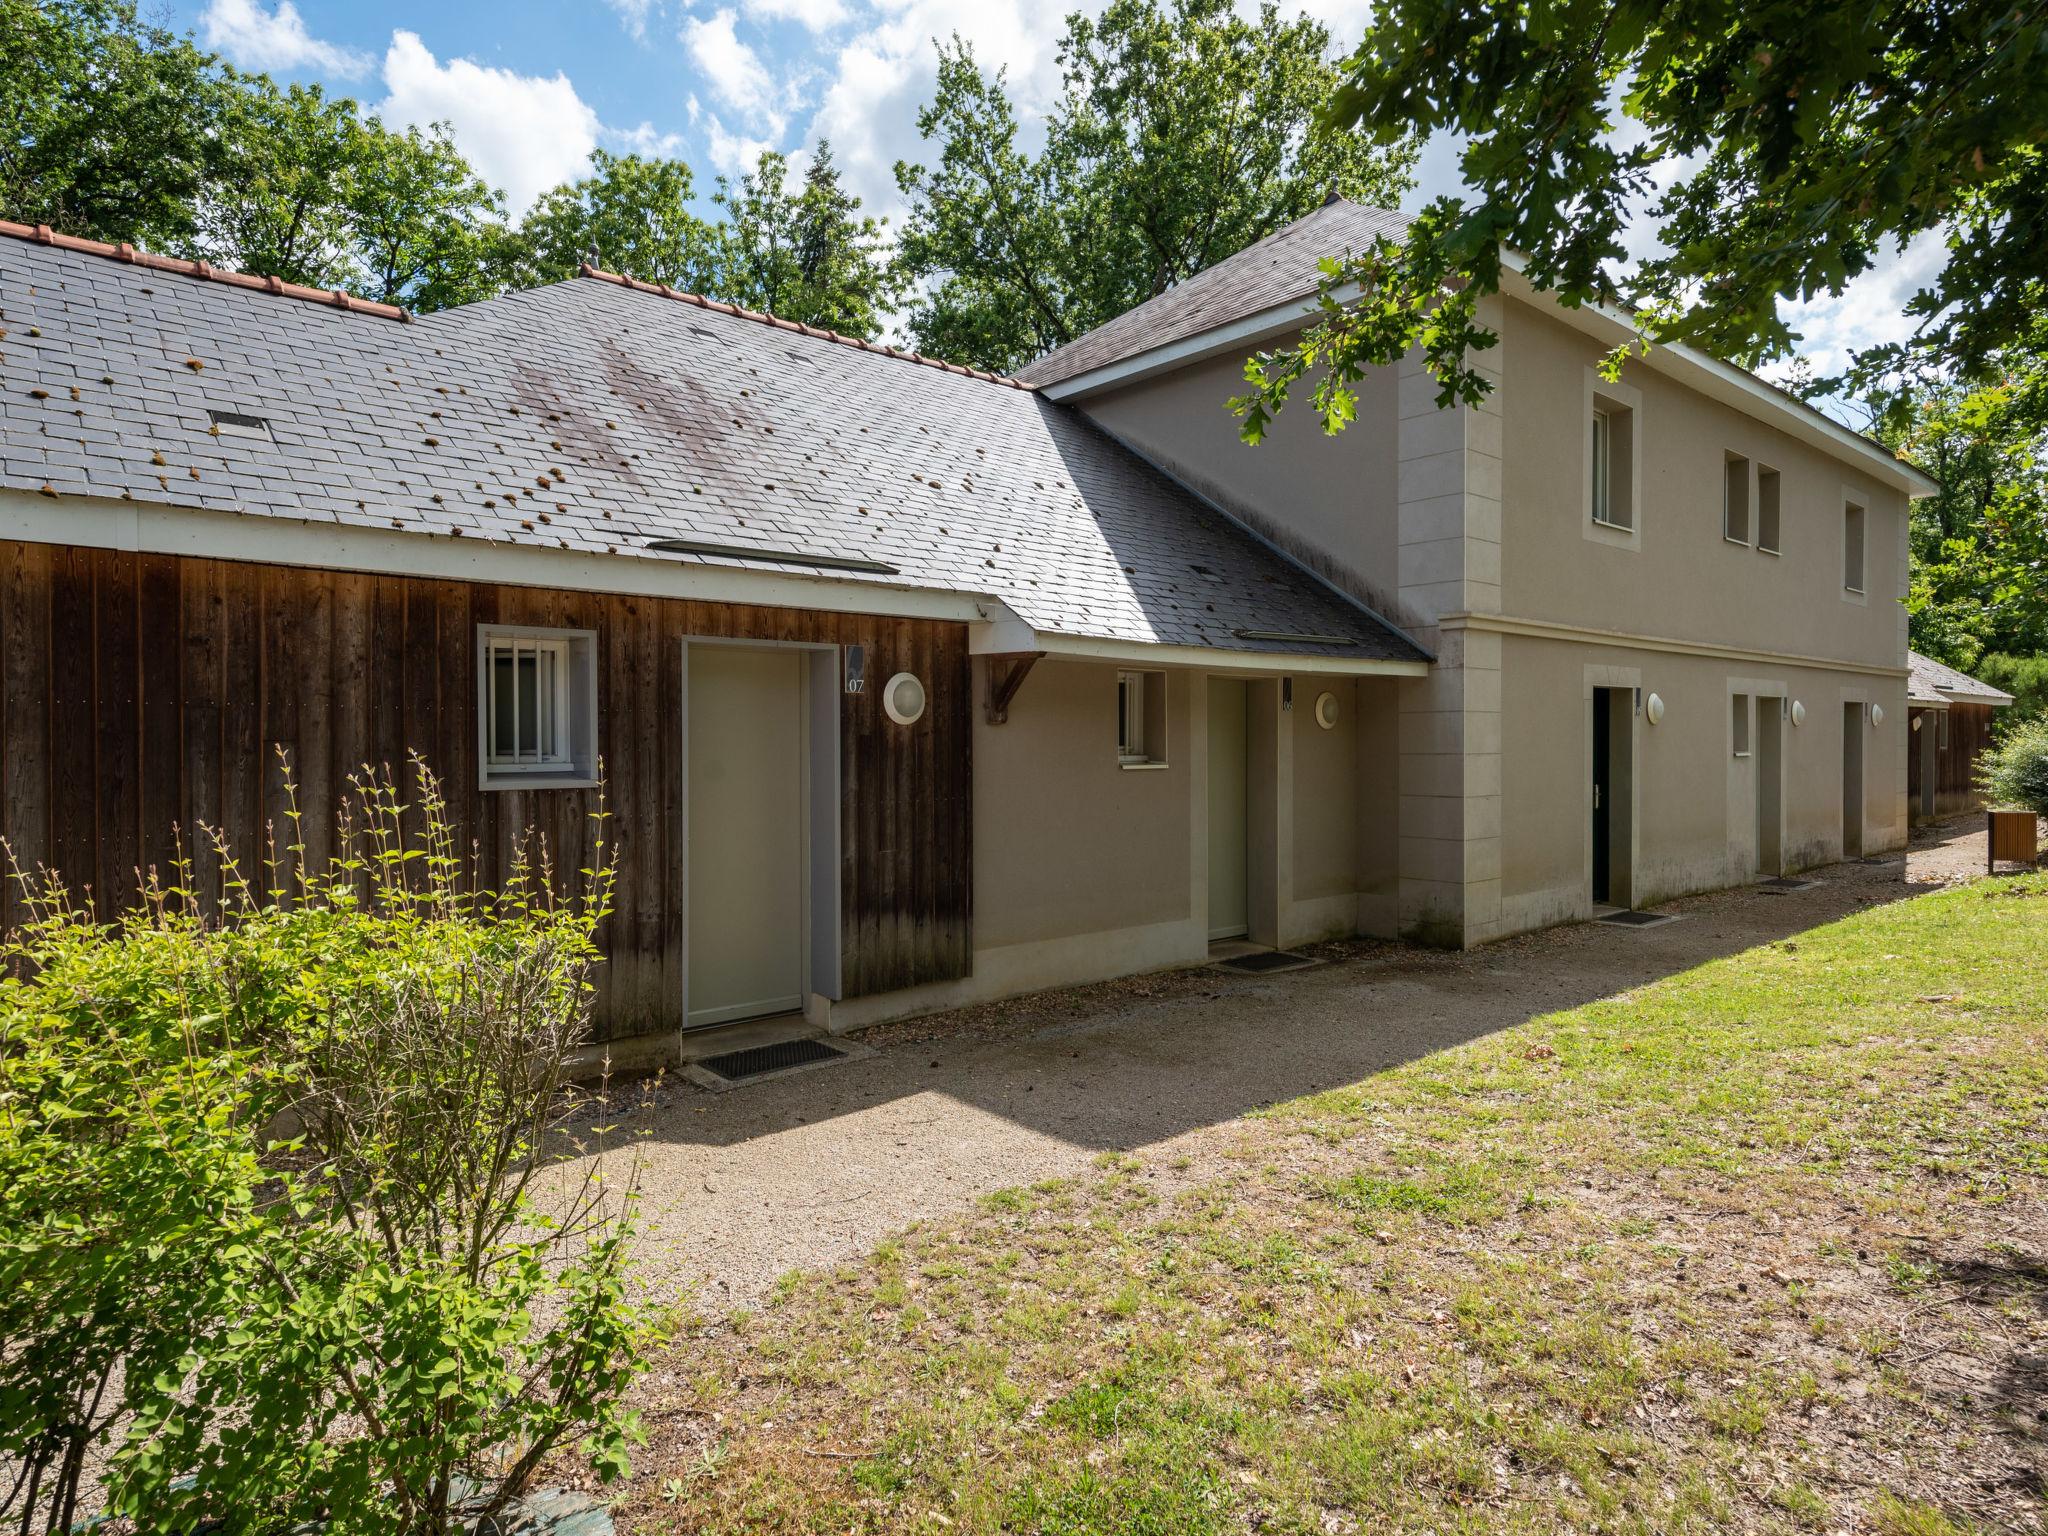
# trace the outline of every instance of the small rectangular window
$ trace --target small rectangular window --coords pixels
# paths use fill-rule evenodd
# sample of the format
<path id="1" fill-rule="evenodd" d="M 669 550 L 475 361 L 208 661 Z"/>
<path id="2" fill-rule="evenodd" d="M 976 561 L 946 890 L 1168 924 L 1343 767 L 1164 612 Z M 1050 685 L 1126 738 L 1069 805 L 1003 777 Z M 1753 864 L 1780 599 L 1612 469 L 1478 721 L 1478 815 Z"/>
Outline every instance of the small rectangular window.
<path id="1" fill-rule="evenodd" d="M 482 626 L 479 631 L 479 684 L 480 786 L 486 789 L 529 787 L 567 787 L 595 782 L 595 637 L 593 632 Z"/>
<path id="2" fill-rule="evenodd" d="M 1776 554 L 1781 552 L 1780 478 L 1776 469 L 1758 464 L 1757 469 L 1756 548 L 1762 552 Z"/>
<path id="3" fill-rule="evenodd" d="M 1162 766 L 1166 760 L 1166 733 L 1164 716 L 1166 681 L 1164 672 L 1118 671 L 1117 679 L 1118 762 L 1125 767 Z"/>
<path id="4" fill-rule="evenodd" d="M 1611 423 L 1608 411 L 1596 408 L 1592 418 L 1592 517 L 1597 522 L 1609 522 L 1611 513 Z"/>
<path id="5" fill-rule="evenodd" d="M 1633 410 L 1616 401 L 1596 395 L 1591 419 L 1591 443 L 1590 516 L 1596 524 L 1627 531 L 1634 527 L 1631 497 L 1633 486 Z"/>
<path id="6" fill-rule="evenodd" d="M 1733 755 L 1738 758 L 1749 756 L 1751 752 L 1750 737 L 1751 727 L 1750 696 L 1742 694 L 1736 694 L 1731 697 L 1731 736 Z"/>
<path id="7" fill-rule="evenodd" d="M 1750 465 L 1746 457 L 1728 453 L 1724 458 L 1723 495 L 1723 535 L 1726 540 L 1746 546 L 1750 543 Z"/>
<path id="8" fill-rule="evenodd" d="M 1843 535 L 1843 585 L 1846 592 L 1861 595 L 1865 592 L 1865 548 L 1866 514 L 1865 507 L 1848 502 L 1844 508 Z"/>

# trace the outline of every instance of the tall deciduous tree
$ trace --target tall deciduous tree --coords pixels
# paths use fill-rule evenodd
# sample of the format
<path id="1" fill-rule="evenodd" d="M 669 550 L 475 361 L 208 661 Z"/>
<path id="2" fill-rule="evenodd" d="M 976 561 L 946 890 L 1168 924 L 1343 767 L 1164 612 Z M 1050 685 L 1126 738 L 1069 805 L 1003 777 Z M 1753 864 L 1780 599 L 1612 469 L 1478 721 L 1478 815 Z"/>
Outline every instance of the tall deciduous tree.
<path id="1" fill-rule="evenodd" d="M 1915 235 L 1935 230 L 1947 241 L 1946 261 L 1912 303 L 1921 359 L 1969 377 L 2024 334 L 2043 301 L 2048 258 L 2048 7 L 1953 0 L 1763 0 L 1736 6 L 1717 0 L 1484 0 L 1450 7 L 1431 0 L 1388 0 L 1375 14 L 1325 117 L 1371 143 L 1398 143 L 1417 130 L 1463 135 L 1466 193 L 1436 198 L 1405 236 L 1335 263 L 1324 289 L 1325 319 L 1292 347 L 1253 361 L 1240 408 L 1252 439 L 1310 369 L 1324 369 L 1314 400 L 1331 431 L 1344 424 L 1357 371 L 1422 345 L 1446 401 L 1485 393 L 1467 353 L 1493 340 L 1476 318 L 1476 299 L 1499 288 L 1505 253 L 1518 252 L 1532 281 L 1569 304 L 1603 303 L 1635 309 L 1652 341 L 1687 342 L 1751 366 L 1788 354 L 1796 341 L 1778 301 L 1832 292 Z M 1630 268 L 1624 228 L 1638 209 L 1658 231 L 1663 252 Z"/>
<path id="2" fill-rule="evenodd" d="M 1880 438 L 1942 483 L 1939 493 L 1914 502 L 1910 527 L 1912 573 L 1908 604 L 1913 647 L 1967 671 L 1977 672 L 1995 659 L 2048 654 L 2048 321 L 2036 321 L 2034 341 L 2013 346 L 1995 358 L 1977 387 L 1945 382 L 1878 395 L 1870 400 Z"/>
<path id="3" fill-rule="evenodd" d="M 196 203 L 195 247 L 214 263 L 322 288 L 353 286 L 356 279 L 350 205 L 369 138 L 353 101 L 329 99 L 318 86 L 277 89 L 265 76 L 239 78 L 221 123 L 218 153 L 224 165 L 201 188 Z"/>
<path id="4" fill-rule="evenodd" d="M 221 121 L 234 92 L 214 58 L 164 28 L 142 23 L 129 0 L 0 0 L 0 215 L 90 237 L 166 248 L 190 237 L 198 189 L 215 169 Z"/>
<path id="5" fill-rule="evenodd" d="M 395 131 L 371 117 L 366 123 L 365 152 L 353 182 L 348 210 L 361 292 L 372 298 L 426 312 L 484 298 L 505 289 L 517 250 L 507 226 L 502 195 L 488 186 L 457 150 L 444 124 Z"/>
<path id="6" fill-rule="evenodd" d="M 786 157 L 772 151 L 762 154 L 754 171 L 741 176 L 736 185 L 721 177 L 715 201 L 726 211 L 715 290 L 720 298 L 781 317 L 867 339 L 875 337 L 900 293 L 882 222 L 859 213 L 861 201 L 844 191 L 828 142 L 821 141 L 797 189 L 790 190 Z"/>
<path id="7" fill-rule="evenodd" d="M 940 146 L 936 166 L 898 164 L 897 179 L 912 208 L 900 243 L 905 266 L 926 285 L 907 322 L 919 347 L 954 359 L 1006 371 L 1094 327 L 1318 207 L 1333 190 L 1365 202 L 1391 206 L 1408 189 L 1416 146 L 1402 136 L 1383 143 L 1315 130 L 1315 117 L 1340 83 L 1326 28 L 1306 16 L 1284 23 L 1273 0 L 1250 22 L 1226 0 L 1115 0 L 1099 20 L 1072 16 L 1059 54 L 1066 83 L 1037 153 L 1026 150 L 1004 77 L 985 74 L 964 42 L 941 46 L 937 94 L 919 116 L 920 132 Z"/>
<path id="8" fill-rule="evenodd" d="M 711 225 L 690 209 L 695 184 L 690 166 L 680 160 L 613 154 L 601 148 L 593 151 L 590 175 L 546 192 L 522 221 L 520 232 L 526 248 L 520 269 L 525 282 L 550 282 L 574 276 L 582 262 L 593 259 L 604 268 L 646 281 L 701 292 L 713 284 L 720 244 Z"/>

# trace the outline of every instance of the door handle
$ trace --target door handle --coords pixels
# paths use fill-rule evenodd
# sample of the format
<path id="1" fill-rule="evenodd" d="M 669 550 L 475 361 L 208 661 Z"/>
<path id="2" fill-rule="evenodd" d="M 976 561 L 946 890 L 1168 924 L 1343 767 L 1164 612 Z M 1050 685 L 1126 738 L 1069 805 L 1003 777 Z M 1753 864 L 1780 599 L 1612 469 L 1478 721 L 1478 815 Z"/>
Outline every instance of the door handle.
<path id="1" fill-rule="evenodd" d="M 1597 811 L 1601 808 L 1601 786 L 1596 783 L 1593 787 L 1593 809 Z"/>

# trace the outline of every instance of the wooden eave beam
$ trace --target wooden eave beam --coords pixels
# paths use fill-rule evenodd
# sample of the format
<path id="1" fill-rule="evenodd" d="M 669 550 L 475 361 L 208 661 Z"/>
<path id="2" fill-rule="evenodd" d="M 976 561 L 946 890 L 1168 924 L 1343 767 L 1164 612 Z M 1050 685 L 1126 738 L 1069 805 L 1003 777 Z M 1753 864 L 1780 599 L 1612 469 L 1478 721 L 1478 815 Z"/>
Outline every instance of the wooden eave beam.
<path id="1" fill-rule="evenodd" d="M 1007 723 L 1009 705 L 1034 665 L 1045 653 L 1040 651 L 985 655 L 988 688 L 986 707 L 986 720 L 991 726 Z"/>

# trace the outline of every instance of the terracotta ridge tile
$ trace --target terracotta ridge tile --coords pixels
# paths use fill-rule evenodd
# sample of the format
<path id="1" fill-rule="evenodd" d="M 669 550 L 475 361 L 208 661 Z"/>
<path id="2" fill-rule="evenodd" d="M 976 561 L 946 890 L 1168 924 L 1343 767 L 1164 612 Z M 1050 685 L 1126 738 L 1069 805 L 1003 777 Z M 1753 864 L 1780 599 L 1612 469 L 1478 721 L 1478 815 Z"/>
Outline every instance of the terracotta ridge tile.
<path id="1" fill-rule="evenodd" d="M 49 225 L 26 225 L 0 219 L 0 235 L 198 279 L 405 322 L 413 318 L 409 311 L 399 306 L 363 299 L 339 290 L 324 290 L 286 282 L 274 275 L 256 275 L 219 269 L 204 261 L 169 257 L 138 249 L 125 241 L 117 244 L 54 232 Z"/>
<path id="2" fill-rule="evenodd" d="M 977 369 L 806 324 L 657 284 L 606 271 L 586 263 L 579 266 L 579 275 L 748 320 L 861 350 L 1028 392 L 1037 387 L 1022 380 Z"/>

